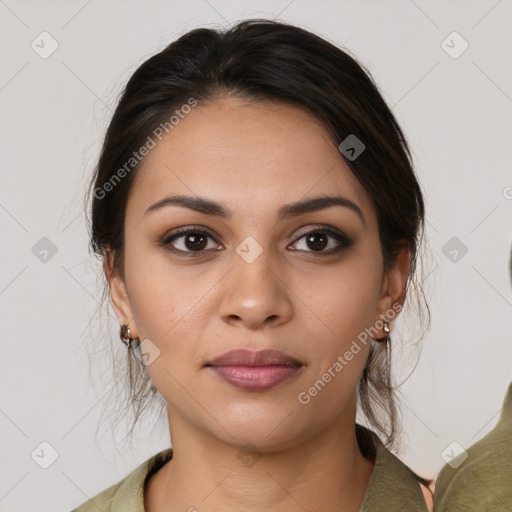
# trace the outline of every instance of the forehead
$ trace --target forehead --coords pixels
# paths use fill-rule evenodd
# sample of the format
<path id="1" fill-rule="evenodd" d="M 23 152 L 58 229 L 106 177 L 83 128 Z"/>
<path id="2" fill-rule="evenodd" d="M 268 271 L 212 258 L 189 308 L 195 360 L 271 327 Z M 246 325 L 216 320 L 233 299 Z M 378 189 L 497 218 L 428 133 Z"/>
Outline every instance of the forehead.
<path id="1" fill-rule="evenodd" d="M 208 197 L 228 205 L 230 209 L 254 215 L 257 211 L 277 211 L 282 203 L 286 203 L 310 196 L 327 195 L 344 195 L 372 215 L 373 207 L 371 198 L 352 173 L 322 123 L 312 115 L 300 108 L 268 101 L 254 103 L 232 98 L 222 98 L 196 106 L 168 131 L 143 160 L 131 189 L 128 205 L 129 210 L 144 210 L 152 203 L 172 193 L 181 193 Z"/>

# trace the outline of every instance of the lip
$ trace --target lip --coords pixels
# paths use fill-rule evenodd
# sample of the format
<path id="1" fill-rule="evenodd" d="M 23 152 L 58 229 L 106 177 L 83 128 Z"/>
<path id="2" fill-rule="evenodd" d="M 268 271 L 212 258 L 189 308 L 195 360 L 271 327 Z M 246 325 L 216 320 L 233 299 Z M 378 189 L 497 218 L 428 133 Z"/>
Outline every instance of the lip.
<path id="1" fill-rule="evenodd" d="M 206 366 L 225 366 L 229 365 L 236 366 L 259 366 L 278 365 L 299 366 L 303 364 L 293 357 L 278 350 L 263 350 L 255 351 L 247 349 L 236 349 L 227 352 L 208 362 Z"/>
<path id="2" fill-rule="evenodd" d="M 205 366 L 225 381 L 235 387 L 251 391 L 263 391 L 271 388 L 295 375 L 305 365 L 296 359 L 278 350 L 266 350 L 254 351 L 246 349 L 238 349 L 229 351 L 207 363 Z"/>

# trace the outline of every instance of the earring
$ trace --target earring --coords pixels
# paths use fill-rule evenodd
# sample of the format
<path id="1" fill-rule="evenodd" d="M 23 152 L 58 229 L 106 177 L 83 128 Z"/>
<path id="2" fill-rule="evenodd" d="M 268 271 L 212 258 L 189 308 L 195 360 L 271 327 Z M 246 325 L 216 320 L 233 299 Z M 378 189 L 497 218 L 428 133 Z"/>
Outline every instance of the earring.
<path id="1" fill-rule="evenodd" d="M 130 347 L 130 342 L 131 342 L 133 338 L 131 336 L 131 331 L 128 325 L 129 324 L 125 324 L 121 326 L 120 333 L 120 338 L 126 345 L 129 350 Z"/>
<path id="2" fill-rule="evenodd" d="M 386 337 L 383 341 L 385 342 L 386 346 L 386 359 L 387 363 L 388 373 L 390 372 L 391 364 L 391 349 L 390 345 L 391 341 L 390 334 L 390 330 L 389 326 L 390 322 L 384 321 L 384 323 L 383 330 L 386 335 Z"/>

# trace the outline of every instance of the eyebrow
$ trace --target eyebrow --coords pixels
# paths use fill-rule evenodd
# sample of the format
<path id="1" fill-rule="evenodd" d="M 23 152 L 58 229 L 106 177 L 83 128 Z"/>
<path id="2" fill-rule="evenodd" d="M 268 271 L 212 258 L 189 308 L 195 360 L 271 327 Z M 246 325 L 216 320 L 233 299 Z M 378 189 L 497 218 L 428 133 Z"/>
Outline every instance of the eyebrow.
<path id="1" fill-rule="evenodd" d="M 366 224 L 365 218 L 359 206 L 349 199 L 341 196 L 321 196 L 303 200 L 285 205 L 280 208 L 278 212 L 278 220 L 281 220 L 307 213 L 315 212 L 333 206 L 341 206 L 349 209 L 356 213 L 364 225 Z M 207 215 L 218 216 L 225 219 L 232 219 L 232 212 L 217 202 L 203 197 L 182 195 L 173 195 L 163 198 L 152 205 L 145 211 L 144 216 L 149 213 L 157 211 L 170 206 L 177 206 L 190 209 Z"/>

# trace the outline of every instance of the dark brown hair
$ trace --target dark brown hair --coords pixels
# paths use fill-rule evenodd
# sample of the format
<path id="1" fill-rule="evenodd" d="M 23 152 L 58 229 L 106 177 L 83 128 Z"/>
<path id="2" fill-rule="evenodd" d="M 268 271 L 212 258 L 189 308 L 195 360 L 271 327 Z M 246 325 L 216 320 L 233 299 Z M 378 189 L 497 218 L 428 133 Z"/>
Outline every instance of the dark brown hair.
<path id="1" fill-rule="evenodd" d="M 296 26 L 276 21 L 252 19 L 240 22 L 228 29 L 199 28 L 188 32 L 140 65 L 128 81 L 109 125 L 89 192 L 92 197 L 90 229 L 90 248 L 103 259 L 110 248 L 114 255 L 114 271 L 124 277 L 123 266 L 124 249 L 123 232 L 127 199 L 138 165 L 128 172 L 105 193 L 105 187 L 132 156 L 133 152 L 145 144 L 158 127 L 169 121 L 169 117 L 192 99 L 200 104 L 225 95 L 231 95 L 249 101 L 277 101 L 305 109 L 322 122 L 336 147 L 350 135 L 355 135 L 366 147 L 356 159 L 344 158 L 354 175 L 371 196 L 376 207 L 385 271 L 393 266 L 398 249 L 405 243 L 409 244 L 411 260 L 405 295 L 408 300 L 410 283 L 416 287 L 418 306 L 424 290 L 416 277 L 418 253 L 424 233 L 424 202 L 420 185 L 414 172 L 411 154 L 404 136 L 393 114 L 386 104 L 369 72 L 353 56 L 322 38 Z M 383 436 L 385 444 L 393 445 L 398 431 L 398 411 L 389 369 L 386 364 L 385 344 L 373 343 L 368 360 L 357 389 L 360 408 L 373 428 Z M 136 410 L 135 420 L 156 392 L 147 372 L 128 351 L 130 399 Z"/>

